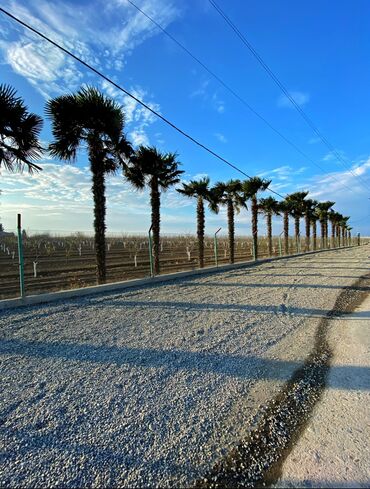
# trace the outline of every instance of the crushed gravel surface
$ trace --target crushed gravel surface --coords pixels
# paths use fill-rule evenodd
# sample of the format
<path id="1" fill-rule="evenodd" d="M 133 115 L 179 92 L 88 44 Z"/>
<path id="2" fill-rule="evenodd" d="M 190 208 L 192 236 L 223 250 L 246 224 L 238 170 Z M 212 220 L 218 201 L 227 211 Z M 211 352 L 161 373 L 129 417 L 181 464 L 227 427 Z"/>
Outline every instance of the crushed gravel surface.
<path id="1" fill-rule="evenodd" d="M 86 486 L 158 486 L 163 487 L 186 486 L 198 479 L 248 433 L 261 406 L 271 398 L 303 363 L 311 351 L 319 321 L 331 311 L 339 293 L 369 271 L 369 246 L 364 246 L 262 264 L 255 267 L 183 279 L 139 289 L 2 312 L 0 318 L 1 340 L 0 346 L 2 377 L 0 424 L 2 451 L 0 462 L 0 485 L 81 487 Z"/>
<path id="2" fill-rule="evenodd" d="M 327 387 L 304 432 L 282 466 L 279 482 L 274 487 L 370 487 L 370 336 L 369 332 L 370 320 L 370 294 L 366 300 L 352 313 L 331 321 L 328 339 L 333 351 L 333 357 L 327 383 Z"/>

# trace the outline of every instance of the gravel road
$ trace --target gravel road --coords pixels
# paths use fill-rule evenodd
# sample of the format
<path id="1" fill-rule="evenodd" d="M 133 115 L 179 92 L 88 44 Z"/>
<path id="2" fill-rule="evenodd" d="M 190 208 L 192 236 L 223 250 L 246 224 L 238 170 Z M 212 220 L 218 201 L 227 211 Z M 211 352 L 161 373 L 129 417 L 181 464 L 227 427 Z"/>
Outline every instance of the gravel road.
<path id="1" fill-rule="evenodd" d="M 2 381 L 0 422 L 2 453 L 0 461 L 0 485 L 81 487 L 86 486 L 152 486 L 169 487 L 186 486 L 198 479 L 248 432 L 260 407 L 279 391 L 283 384 L 304 361 L 311 349 L 319 322 L 333 307 L 339 293 L 369 271 L 369 246 L 364 246 L 268 263 L 221 273 L 178 280 L 144 288 L 3 312 L 0 319 L 1 337 L 0 345 Z"/>
<path id="2" fill-rule="evenodd" d="M 316 407 L 305 431 L 283 464 L 281 476 L 275 487 L 365 487 L 370 487 L 370 347 L 370 295 L 354 313 L 333 320 L 328 338 L 334 353 L 326 389 L 321 400 Z"/>

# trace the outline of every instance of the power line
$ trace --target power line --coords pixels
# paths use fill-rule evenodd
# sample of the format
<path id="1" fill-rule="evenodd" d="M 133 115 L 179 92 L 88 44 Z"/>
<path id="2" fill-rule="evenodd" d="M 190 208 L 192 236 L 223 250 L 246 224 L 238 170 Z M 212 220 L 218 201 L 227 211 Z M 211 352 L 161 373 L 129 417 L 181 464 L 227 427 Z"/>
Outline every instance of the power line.
<path id="1" fill-rule="evenodd" d="M 0 6 L 0 11 L 15 21 L 64 52 L 78 62 L 102 78 L 127 95 L 163 121 L 192 142 L 232 168 L 248 178 L 252 178 L 249 175 L 235 165 L 196 139 L 173 123 L 168 119 L 155 110 L 138 98 L 98 70 L 56 42 L 33 27 L 18 18 Z M 283 199 L 286 198 L 270 188 L 266 189 Z"/>
<path id="2" fill-rule="evenodd" d="M 305 121 L 308 125 L 326 146 L 347 171 L 348 169 L 352 175 L 360 179 L 364 187 L 368 191 L 370 188 L 367 184 L 363 183 L 364 181 L 360 176 L 354 173 L 337 150 L 319 130 L 308 115 L 305 112 L 297 103 L 277 76 L 258 53 L 251 43 L 241 32 L 221 8 L 216 4 L 214 0 L 209 0 L 209 2 L 236 34 L 268 74 L 275 83 L 281 90 Z"/>
<path id="3" fill-rule="evenodd" d="M 257 117 L 261 120 L 273 131 L 281 138 L 300 154 L 323 172 L 342 185 L 339 189 L 344 188 L 354 193 L 354 190 L 348 186 L 340 182 L 334 175 L 330 175 L 323 167 L 318 164 L 282 133 L 277 129 L 266 119 L 259 113 L 243 98 L 233 89 L 227 84 L 214 72 L 197 57 L 187 48 L 148 14 L 139 7 L 131 0 L 125 0 L 157 27 L 176 44 L 194 60 L 206 71 L 214 78 L 228 91 L 252 112 Z"/>
<path id="4" fill-rule="evenodd" d="M 27 29 L 34 33 L 59 49 L 96 74 L 111 84 L 116 88 L 124 93 L 141 105 L 175 130 L 198 146 L 246 177 L 251 178 L 248 174 L 232 163 L 184 131 L 158 112 L 145 103 L 98 70 L 50 38 L 1 7 L 0 6 L 0 11 Z M 237 97 L 241 100 L 259 117 L 267 124 L 278 134 L 299 152 L 315 164 L 325 173 L 326 173 L 323 169 L 312 160 L 275 128 L 239 96 L 234 92 Z M 267 190 L 285 200 L 285 197 L 269 187 Z M 350 187 L 344 186 L 351 191 L 353 191 Z M 219 82 L 223 83 L 221 78 Z M 133 3 L 129 0 L 131 4 Z"/>

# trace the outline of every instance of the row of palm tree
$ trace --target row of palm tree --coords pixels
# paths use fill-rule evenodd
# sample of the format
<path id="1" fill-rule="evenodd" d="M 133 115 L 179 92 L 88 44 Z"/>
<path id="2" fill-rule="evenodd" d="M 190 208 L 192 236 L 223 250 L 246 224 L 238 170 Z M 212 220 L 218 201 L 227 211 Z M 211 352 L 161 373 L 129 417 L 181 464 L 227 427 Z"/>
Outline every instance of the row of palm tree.
<path id="1" fill-rule="evenodd" d="M 46 114 L 51 122 L 53 139 L 47 148 L 43 148 L 39 139 L 43 119 L 29 111 L 13 89 L 5 85 L 0 85 L 0 165 L 11 171 L 28 167 L 29 171 L 41 171 L 36 162 L 46 150 L 53 156 L 67 162 L 75 161 L 79 149 L 87 148 L 92 178 L 92 191 L 94 203 L 94 225 L 98 283 L 106 282 L 106 199 L 105 184 L 106 176 L 121 170 L 126 180 L 136 189 L 149 188 L 151 208 L 151 228 L 153 236 L 154 273 L 160 273 L 160 201 L 162 192 L 179 183 L 182 172 L 177 153 L 164 153 L 153 147 L 140 146 L 134 149 L 124 134 L 125 117 L 121 106 L 95 88 L 86 86 L 73 94 L 63 95 L 47 101 Z M 309 192 L 297 192 L 289 195 L 281 203 L 272 197 L 258 199 L 259 193 L 267 190 L 271 181 L 255 176 L 244 181 L 232 180 L 216 183 L 212 188 L 208 177 L 186 183 L 176 190 L 182 194 L 197 199 L 197 229 L 199 262 L 200 268 L 204 265 L 205 204 L 217 214 L 222 206 L 227 208 L 229 248 L 229 262 L 234 263 L 235 215 L 250 202 L 253 251 L 254 259 L 258 259 L 258 214 L 263 213 L 266 217 L 269 255 L 272 255 L 272 216 L 283 214 L 285 253 L 289 253 L 289 216 L 294 218 L 297 247 L 300 234 L 300 219 L 305 216 L 306 228 L 306 250 L 309 250 L 311 226 L 313 234 L 313 249 L 316 249 L 316 222 L 320 221 L 322 246 L 328 246 L 328 220 L 332 225 L 332 244 L 344 237 L 349 228 L 347 224 L 348 218 L 330 210 L 335 202 L 319 202 L 306 198 Z"/>
<path id="2" fill-rule="evenodd" d="M 300 224 L 301 218 L 305 218 L 305 251 L 309 251 L 311 239 L 311 227 L 313 236 L 313 250 L 317 250 L 317 220 L 321 226 L 321 248 L 328 247 L 328 220 L 332 225 L 331 246 L 335 247 L 336 239 L 339 245 L 341 235 L 344 240 L 351 229 L 347 224 L 348 218 L 331 209 L 335 203 L 331 201 L 321 202 L 306 198 L 309 192 L 298 192 L 290 194 L 281 202 L 272 197 L 258 199 L 258 193 L 266 190 L 271 182 L 259 177 L 252 177 L 245 181 L 231 180 L 225 183 L 218 182 L 211 189 L 209 177 L 187 183 L 183 183 L 178 192 L 197 199 L 197 230 L 200 268 L 204 266 L 204 240 L 205 222 L 204 201 L 208 202 L 210 210 L 217 213 L 221 206 L 226 206 L 227 212 L 229 247 L 229 262 L 234 264 L 235 218 L 235 212 L 239 212 L 241 208 L 247 208 L 247 202 L 251 201 L 251 220 L 253 255 L 256 260 L 258 256 L 258 214 L 263 213 L 266 218 L 266 224 L 269 256 L 273 255 L 272 224 L 272 217 L 283 215 L 284 250 L 285 254 L 289 254 L 289 218 L 294 217 L 294 228 L 297 251 L 299 251 L 300 235 Z"/>

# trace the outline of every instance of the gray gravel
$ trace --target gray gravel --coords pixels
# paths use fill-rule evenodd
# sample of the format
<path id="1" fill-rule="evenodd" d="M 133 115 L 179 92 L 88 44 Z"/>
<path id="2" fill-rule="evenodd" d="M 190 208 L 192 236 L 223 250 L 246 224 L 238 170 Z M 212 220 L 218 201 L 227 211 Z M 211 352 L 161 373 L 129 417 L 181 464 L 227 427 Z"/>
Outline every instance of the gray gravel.
<path id="1" fill-rule="evenodd" d="M 280 389 L 285 380 L 301 365 L 312 347 L 314 335 L 320 319 L 331 310 L 340 291 L 369 270 L 369 247 L 362 247 L 273 262 L 254 267 L 178 281 L 136 290 L 3 312 L 0 319 L 1 337 L 0 349 L 3 387 L 0 412 L 2 455 L 0 462 L 0 485 L 79 487 L 84 486 L 185 486 L 201 476 L 240 439 L 247 433 L 260 406 Z"/>

